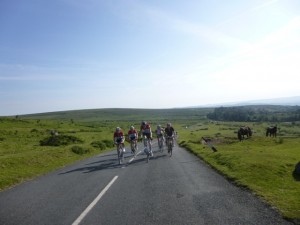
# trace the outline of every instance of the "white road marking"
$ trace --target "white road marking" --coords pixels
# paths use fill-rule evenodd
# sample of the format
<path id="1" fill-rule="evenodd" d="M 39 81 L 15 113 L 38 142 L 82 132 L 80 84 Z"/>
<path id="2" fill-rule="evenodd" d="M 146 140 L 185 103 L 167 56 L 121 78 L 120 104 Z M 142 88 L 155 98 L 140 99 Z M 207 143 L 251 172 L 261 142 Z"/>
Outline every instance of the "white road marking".
<path id="1" fill-rule="evenodd" d="M 81 214 L 72 224 L 73 225 L 78 225 L 91 210 L 97 203 L 106 192 L 112 185 L 118 177 L 119 176 L 115 176 L 110 182 L 100 193 L 93 201 Z"/>
<path id="2" fill-rule="evenodd" d="M 128 161 L 128 164 L 130 164 L 136 157 L 137 156 L 142 152 L 140 150 L 135 156 Z"/>
<path id="3" fill-rule="evenodd" d="M 131 163 L 134 159 L 134 157 L 130 159 L 128 163 Z"/>
<path id="4" fill-rule="evenodd" d="M 142 152 L 140 151 L 136 154 L 138 155 Z"/>

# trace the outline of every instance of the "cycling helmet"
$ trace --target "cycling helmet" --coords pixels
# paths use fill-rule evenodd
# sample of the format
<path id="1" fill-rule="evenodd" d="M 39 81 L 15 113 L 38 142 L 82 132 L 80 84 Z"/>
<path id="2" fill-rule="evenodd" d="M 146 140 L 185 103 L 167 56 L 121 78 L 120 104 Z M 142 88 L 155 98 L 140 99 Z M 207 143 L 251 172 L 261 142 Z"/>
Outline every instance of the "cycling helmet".
<path id="1" fill-rule="evenodd" d="M 142 121 L 142 125 L 146 125 L 146 122 L 144 121 Z"/>
<path id="2" fill-rule="evenodd" d="M 167 123 L 167 127 L 170 127 L 171 125 L 171 123 Z"/>
<path id="3" fill-rule="evenodd" d="M 160 129 L 161 127 L 161 125 L 157 125 L 157 129 Z"/>
<path id="4" fill-rule="evenodd" d="M 130 130 L 134 130 L 134 126 L 130 126 Z"/>
<path id="5" fill-rule="evenodd" d="M 116 131 L 120 131 L 122 129 L 120 127 L 116 127 Z"/>

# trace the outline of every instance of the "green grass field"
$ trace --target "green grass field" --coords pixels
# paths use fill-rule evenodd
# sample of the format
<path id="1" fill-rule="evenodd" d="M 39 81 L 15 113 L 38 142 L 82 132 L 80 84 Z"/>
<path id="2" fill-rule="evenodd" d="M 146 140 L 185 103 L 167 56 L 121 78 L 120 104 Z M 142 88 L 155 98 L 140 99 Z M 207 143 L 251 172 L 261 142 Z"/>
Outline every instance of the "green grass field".
<path id="1" fill-rule="evenodd" d="M 153 129 L 158 123 L 163 125 L 171 121 L 178 133 L 178 143 L 201 158 L 237 185 L 247 188 L 278 210 L 284 217 L 300 222 L 300 177 L 293 173 L 295 166 L 300 160 L 299 146 L 300 142 L 300 123 L 278 123 L 279 133 L 276 138 L 265 137 L 265 128 L 271 124 L 263 123 L 211 122 L 205 119 L 205 115 L 212 109 L 183 109 L 155 110 L 125 109 L 107 109 L 103 110 L 88 110 L 52 113 L 45 114 L 21 116 L 17 118 L 0 118 L 0 191 L 12 186 L 85 158 L 94 156 L 104 151 L 112 149 L 112 135 L 116 126 L 120 126 L 126 133 L 130 125 L 139 126 L 141 120 L 151 121 Z M 242 141 L 238 141 L 236 131 L 242 125 L 249 125 L 253 131 L 253 137 Z M 63 137 L 57 146 L 44 146 L 40 143 L 55 143 L 56 138 L 51 135 L 50 130 L 58 130 L 59 137 Z M 201 141 L 202 137 L 209 138 L 218 151 L 214 153 L 206 144 Z"/>

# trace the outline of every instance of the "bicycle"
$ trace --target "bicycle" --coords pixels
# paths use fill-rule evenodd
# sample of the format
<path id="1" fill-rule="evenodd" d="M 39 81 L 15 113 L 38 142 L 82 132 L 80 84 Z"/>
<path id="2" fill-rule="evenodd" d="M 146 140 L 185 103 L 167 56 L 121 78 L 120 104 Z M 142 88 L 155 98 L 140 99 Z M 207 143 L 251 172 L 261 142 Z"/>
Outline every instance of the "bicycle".
<path id="1" fill-rule="evenodd" d="M 136 153 L 138 149 L 137 142 L 137 140 L 133 139 L 134 140 L 130 140 L 131 150 L 134 155 L 135 157 L 136 155 Z"/>
<path id="2" fill-rule="evenodd" d="M 173 147 L 173 141 L 174 141 L 172 136 L 167 136 L 166 139 L 167 142 L 168 152 L 171 158 L 172 155 Z"/>
<path id="3" fill-rule="evenodd" d="M 154 156 L 153 155 L 151 147 L 151 139 L 149 138 L 145 135 L 143 136 L 144 150 L 144 151 L 147 157 L 147 164 L 149 161 L 150 156 Z"/>
<path id="4" fill-rule="evenodd" d="M 123 163 L 122 162 L 124 161 L 124 150 L 121 143 L 116 143 L 117 147 L 117 151 L 118 157 L 119 165 Z"/>
<path id="5" fill-rule="evenodd" d="M 159 149 L 162 153 L 163 151 L 163 150 L 164 136 L 162 135 L 160 136 L 158 136 L 158 143 Z"/>

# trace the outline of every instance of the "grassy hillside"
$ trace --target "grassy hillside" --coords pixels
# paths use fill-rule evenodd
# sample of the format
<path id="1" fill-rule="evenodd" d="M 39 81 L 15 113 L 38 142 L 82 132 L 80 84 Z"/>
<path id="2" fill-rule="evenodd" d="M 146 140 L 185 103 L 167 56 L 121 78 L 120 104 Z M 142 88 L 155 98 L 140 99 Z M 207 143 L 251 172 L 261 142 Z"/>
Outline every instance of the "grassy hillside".
<path id="1" fill-rule="evenodd" d="M 135 121 L 139 122 L 143 120 L 152 121 L 155 123 L 158 121 L 162 121 L 162 122 L 170 120 L 174 121 L 181 120 L 186 120 L 186 118 L 190 118 L 192 120 L 197 120 L 206 118 L 206 115 L 213 110 L 209 108 L 205 109 L 199 108 L 194 109 L 190 108 L 166 109 L 127 109 L 118 108 L 116 109 L 101 109 L 79 110 L 59 112 L 43 113 L 39 114 L 25 115 L 20 116 L 21 118 L 36 119 L 51 119 L 68 120 L 72 120 L 80 122 L 86 122 L 109 121 Z"/>
<path id="2" fill-rule="evenodd" d="M 171 121 L 178 132 L 178 143 L 182 146 L 195 154 L 238 185 L 245 187 L 251 190 L 279 211 L 284 217 L 300 221 L 300 176 L 293 173 L 296 163 L 300 161 L 299 145 L 300 141 L 300 122 L 278 122 L 279 135 L 275 138 L 265 137 L 265 129 L 271 124 L 260 122 L 245 123 L 241 122 L 213 122 L 206 119 L 206 114 L 214 110 L 212 109 L 107 109 L 70 111 L 18 116 L 17 118 L 0 118 L 0 191 L 4 189 L 36 176 L 85 158 L 113 148 L 112 143 L 112 134 L 116 126 L 121 126 L 126 132 L 130 125 L 138 127 L 142 120 L 151 121 L 153 128 L 157 123 L 164 124 Z M 249 125 L 253 131 L 253 137 L 240 142 L 237 138 L 236 130 L 243 125 Z M 200 139 L 203 137 L 208 138 L 218 151 L 214 152 Z M 55 135 L 51 135 L 51 130 L 58 131 L 59 140 Z M 42 145 L 45 143 L 55 146 Z"/>
<path id="3" fill-rule="evenodd" d="M 83 125 L 64 121 L 54 120 L 40 120 L 22 119 L 0 118 L 0 191 L 10 186 L 31 178 L 37 176 L 66 165 L 73 162 L 99 153 L 104 150 L 112 148 L 112 137 L 111 133 L 112 127 L 105 125 L 101 126 Z M 58 137 L 51 135 L 52 130 L 58 131 Z"/>

